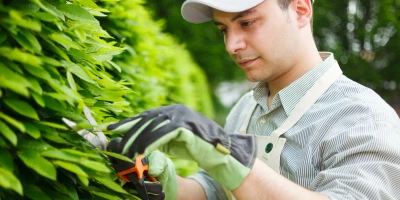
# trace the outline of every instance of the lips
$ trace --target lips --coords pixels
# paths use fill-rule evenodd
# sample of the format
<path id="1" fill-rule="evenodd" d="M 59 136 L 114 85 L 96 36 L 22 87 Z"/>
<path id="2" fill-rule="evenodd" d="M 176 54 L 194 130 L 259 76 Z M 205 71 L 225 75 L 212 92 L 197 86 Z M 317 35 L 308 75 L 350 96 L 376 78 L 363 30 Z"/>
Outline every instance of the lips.
<path id="1" fill-rule="evenodd" d="M 240 67 L 245 68 L 250 67 L 250 65 L 256 61 L 259 57 L 251 59 L 244 59 L 237 61 L 237 63 Z"/>

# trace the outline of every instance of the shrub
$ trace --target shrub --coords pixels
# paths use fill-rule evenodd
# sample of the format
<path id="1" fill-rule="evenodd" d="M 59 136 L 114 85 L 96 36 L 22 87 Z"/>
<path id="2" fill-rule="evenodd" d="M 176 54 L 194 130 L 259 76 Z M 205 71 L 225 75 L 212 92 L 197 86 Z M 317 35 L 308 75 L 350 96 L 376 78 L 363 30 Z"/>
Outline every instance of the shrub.
<path id="1" fill-rule="evenodd" d="M 8 1 L 0 0 L 0 174 L 0 198 L 9 199 L 91 199 L 95 198 L 116 199 L 137 198 L 132 194 L 125 193 L 116 180 L 116 176 L 103 153 L 93 148 L 78 135 L 62 124 L 61 118 L 65 117 L 79 122 L 81 128 L 89 127 L 88 115 L 83 114 L 84 109 L 90 112 L 94 120 L 101 124 L 113 122 L 147 109 L 171 103 L 184 103 L 212 117 L 212 109 L 204 76 L 183 47 L 179 45 L 169 36 L 162 33 L 159 25 L 151 21 L 140 1 L 130 0 L 124 1 L 108 0 L 95 3 L 91 0 L 76 0 L 72 1 L 60 0 L 18 0 Z M 184 165 L 181 172 L 189 173 Z"/>

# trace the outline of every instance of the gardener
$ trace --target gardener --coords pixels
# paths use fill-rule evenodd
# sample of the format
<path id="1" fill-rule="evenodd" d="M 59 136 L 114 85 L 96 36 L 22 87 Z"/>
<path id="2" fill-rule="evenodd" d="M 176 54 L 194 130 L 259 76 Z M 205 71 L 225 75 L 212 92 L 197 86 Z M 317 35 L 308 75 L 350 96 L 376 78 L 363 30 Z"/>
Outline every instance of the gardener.
<path id="1" fill-rule="evenodd" d="M 231 191 L 237 199 L 400 199 L 400 120 L 392 108 L 373 91 L 354 82 L 343 75 L 332 53 L 319 53 L 313 39 L 311 23 L 313 14 L 312 1 L 308 0 L 187 0 L 182 7 L 182 15 L 188 22 L 199 23 L 212 20 L 224 36 L 226 49 L 238 66 L 242 68 L 249 80 L 258 83 L 251 92 L 244 95 L 230 112 L 224 129 L 200 114 L 182 105 L 173 105 L 147 111 L 139 115 L 109 126 L 110 130 L 126 133 L 121 143 L 121 153 L 133 157 L 141 153 L 148 154 L 156 149 L 174 156 L 196 161 L 203 170 L 190 178 L 180 178 L 176 179 L 171 165 L 163 165 L 163 185 L 174 189 L 164 191 L 169 199 L 225 199 L 230 196 L 224 194 L 224 189 Z M 150 159 L 150 168 L 157 165 L 157 159 Z"/>

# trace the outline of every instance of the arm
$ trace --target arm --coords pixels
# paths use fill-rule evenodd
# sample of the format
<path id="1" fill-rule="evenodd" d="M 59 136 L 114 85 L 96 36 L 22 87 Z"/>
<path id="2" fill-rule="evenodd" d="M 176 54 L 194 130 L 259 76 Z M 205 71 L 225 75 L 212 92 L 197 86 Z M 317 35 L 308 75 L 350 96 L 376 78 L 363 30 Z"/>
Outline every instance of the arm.
<path id="1" fill-rule="evenodd" d="M 295 199 L 300 196 L 302 199 L 317 200 L 330 200 L 327 196 L 311 191 L 293 183 L 271 169 L 261 161 L 257 159 L 251 171 L 242 184 L 236 189 L 232 191 L 233 194 L 237 200 L 256 199 L 278 199 L 282 200 L 289 199 Z M 183 178 L 178 176 L 178 200 L 189 199 L 207 200 L 206 194 L 203 188 L 196 180 L 188 178 Z"/>
<path id="2" fill-rule="evenodd" d="M 308 190 L 294 183 L 277 173 L 258 159 L 256 159 L 255 163 L 249 174 L 244 181 L 239 187 L 232 191 L 233 194 L 237 200 L 258 199 L 277 199 L 281 200 L 290 199 L 297 199 L 301 196 L 301 199 L 316 200 L 329 200 L 330 198 L 321 194 Z"/>
<path id="3" fill-rule="evenodd" d="M 201 200 L 205 200 L 207 199 L 206 194 L 203 188 L 202 187 L 196 180 L 188 178 L 183 178 L 179 176 L 178 177 L 178 194 L 177 199 L 180 200 L 192 199 Z"/>

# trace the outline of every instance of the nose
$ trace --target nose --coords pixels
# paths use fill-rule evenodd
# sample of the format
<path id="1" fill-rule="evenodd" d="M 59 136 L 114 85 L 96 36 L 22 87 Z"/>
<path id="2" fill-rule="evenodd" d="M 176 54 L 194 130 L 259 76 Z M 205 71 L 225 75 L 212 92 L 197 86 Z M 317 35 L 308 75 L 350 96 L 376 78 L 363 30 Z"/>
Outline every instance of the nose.
<path id="1" fill-rule="evenodd" d="M 227 32 L 225 36 L 225 43 L 226 51 L 230 54 L 235 54 L 239 53 L 246 48 L 246 43 L 245 43 L 243 35 L 239 33 L 232 30 L 232 31 Z"/>

